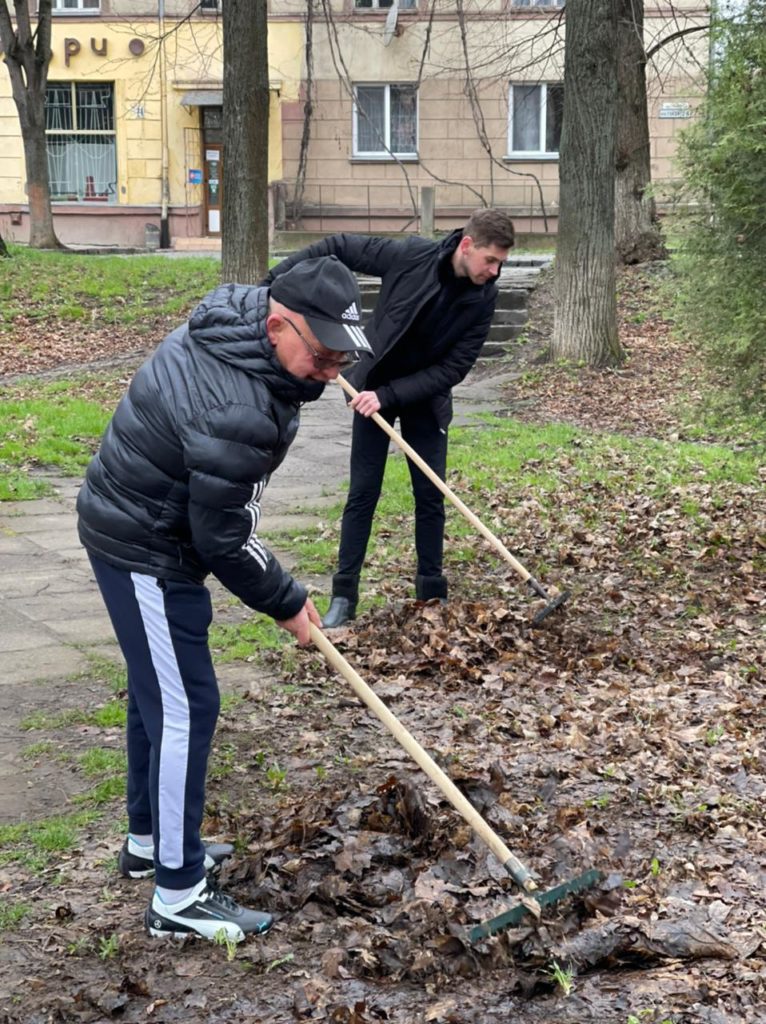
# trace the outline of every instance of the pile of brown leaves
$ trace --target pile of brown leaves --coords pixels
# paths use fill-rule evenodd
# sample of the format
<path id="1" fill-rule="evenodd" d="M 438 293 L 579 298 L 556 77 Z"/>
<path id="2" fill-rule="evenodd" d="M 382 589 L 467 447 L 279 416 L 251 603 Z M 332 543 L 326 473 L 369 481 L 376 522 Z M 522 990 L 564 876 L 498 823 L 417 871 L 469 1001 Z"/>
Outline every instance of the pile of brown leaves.
<path id="1" fill-rule="evenodd" d="M 685 402 L 694 407 L 699 403 L 705 387 L 705 379 L 693 346 L 674 333 L 673 321 L 657 309 L 656 286 L 665 279 L 666 271 L 663 263 L 645 266 L 624 268 L 620 272 L 618 300 L 618 327 L 620 341 L 627 354 L 626 362 L 617 369 L 599 370 L 565 367 L 547 369 L 542 379 L 520 380 L 509 389 L 507 395 L 517 417 L 535 422 L 564 422 L 578 425 L 586 429 L 668 438 L 683 437 L 683 427 L 678 418 L 679 409 Z M 553 325 L 553 290 L 551 277 L 547 274 L 530 300 L 530 336 L 538 351 L 549 343 Z"/>

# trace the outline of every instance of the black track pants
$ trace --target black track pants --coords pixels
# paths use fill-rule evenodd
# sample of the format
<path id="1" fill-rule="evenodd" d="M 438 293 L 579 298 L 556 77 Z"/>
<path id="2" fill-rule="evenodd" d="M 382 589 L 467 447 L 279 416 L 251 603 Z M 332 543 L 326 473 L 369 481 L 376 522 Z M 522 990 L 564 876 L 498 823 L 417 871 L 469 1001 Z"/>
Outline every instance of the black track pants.
<path id="1" fill-rule="evenodd" d="M 386 433 L 371 419 L 355 413 L 353 421 L 349 493 L 342 520 L 338 567 L 338 575 L 359 577 L 364 560 L 375 511 L 381 492 L 390 440 Z M 417 555 L 417 574 L 430 577 L 441 576 L 442 570 L 445 516 L 443 495 L 413 463 L 408 461 L 415 503 L 415 539 Z M 392 425 L 399 416 L 402 436 L 440 478 L 445 476 L 448 440 L 446 431 L 439 428 L 430 406 L 419 405 L 382 411 L 380 415 Z"/>
<path id="2" fill-rule="evenodd" d="M 128 755 L 127 800 L 130 832 L 154 835 L 157 885 L 175 890 L 193 886 L 204 877 L 204 850 L 200 837 L 208 756 L 219 710 L 219 692 L 207 641 L 212 612 L 209 593 L 203 585 L 160 580 L 151 576 L 120 570 L 90 555 L 92 565 L 128 669 L 127 751 Z"/>

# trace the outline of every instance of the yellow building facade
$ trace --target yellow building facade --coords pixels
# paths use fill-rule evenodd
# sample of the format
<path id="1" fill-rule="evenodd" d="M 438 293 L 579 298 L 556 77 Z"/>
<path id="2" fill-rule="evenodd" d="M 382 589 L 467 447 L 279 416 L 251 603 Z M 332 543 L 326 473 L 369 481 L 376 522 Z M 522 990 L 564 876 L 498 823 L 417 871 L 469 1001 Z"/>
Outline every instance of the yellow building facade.
<path id="1" fill-rule="evenodd" d="M 223 152 L 222 125 L 222 23 L 218 13 L 184 11 L 168 4 L 173 17 L 130 17 L 119 13 L 120 4 L 99 5 L 91 18 L 80 0 L 80 9 L 70 14 L 61 1 L 53 19 L 52 56 L 48 79 L 46 127 L 55 229 L 64 244 L 153 247 L 158 241 L 163 202 L 163 180 L 167 178 L 166 202 L 171 245 L 185 238 L 220 235 Z M 20 127 L 6 67 L 0 68 L 0 233 L 7 241 L 27 241 L 29 230 L 25 185 L 26 175 Z M 299 95 L 303 46 L 303 26 L 296 20 L 270 24 L 268 32 L 270 92 L 269 137 L 269 180 L 282 178 L 282 104 L 294 104 Z"/>

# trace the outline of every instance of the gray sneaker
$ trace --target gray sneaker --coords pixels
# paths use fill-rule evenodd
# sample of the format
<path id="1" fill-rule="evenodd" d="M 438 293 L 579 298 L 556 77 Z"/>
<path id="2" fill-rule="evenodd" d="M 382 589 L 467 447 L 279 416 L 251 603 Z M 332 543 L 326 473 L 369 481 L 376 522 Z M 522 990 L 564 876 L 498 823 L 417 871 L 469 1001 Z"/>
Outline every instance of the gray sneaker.
<path id="1" fill-rule="evenodd" d="M 164 904 L 155 893 L 145 913 L 145 924 L 148 934 L 153 937 L 168 937 L 196 934 L 215 941 L 221 935 L 229 942 L 242 942 L 247 934 L 265 934 L 270 928 L 274 920 L 270 914 L 245 908 L 213 885 L 209 879 L 203 879 L 195 888 L 190 897 L 178 904 Z"/>

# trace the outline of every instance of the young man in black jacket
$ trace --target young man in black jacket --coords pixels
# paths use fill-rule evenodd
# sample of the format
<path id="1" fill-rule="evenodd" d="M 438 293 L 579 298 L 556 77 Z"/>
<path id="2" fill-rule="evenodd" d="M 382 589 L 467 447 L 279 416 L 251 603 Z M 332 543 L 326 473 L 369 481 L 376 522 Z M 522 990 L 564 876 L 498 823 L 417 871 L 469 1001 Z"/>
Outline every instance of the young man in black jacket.
<path id="1" fill-rule="evenodd" d="M 391 424 L 399 417 L 402 436 L 442 479 L 446 475 L 447 431 L 452 414 L 451 389 L 463 379 L 474 364 L 487 337 L 495 307 L 498 274 L 514 242 L 514 224 L 504 212 L 493 209 L 476 210 L 465 225 L 436 243 L 414 236 L 403 241 L 346 234 L 331 236 L 300 251 L 273 268 L 267 280 L 272 282 L 306 259 L 333 254 L 352 270 L 382 278 L 380 293 L 367 333 L 373 348 L 346 375 L 360 394 L 350 402 L 357 414 L 353 425 L 349 493 L 343 514 L 337 571 L 333 578 L 332 602 L 322 621 L 325 628 L 337 628 L 355 617 L 359 590 L 359 580 L 384 475 L 389 438 L 370 418 L 376 411 Z M 441 493 L 418 468 L 409 464 L 415 502 L 416 596 L 422 600 L 447 598 L 447 581 L 443 574 L 444 500 Z"/>
<path id="2" fill-rule="evenodd" d="M 241 941 L 247 933 L 263 933 L 271 926 L 271 915 L 242 907 L 215 887 L 206 873 L 234 851 L 230 844 L 204 845 L 200 837 L 208 756 L 219 709 L 219 694 L 207 639 L 213 610 L 204 579 L 210 572 L 246 604 L 271 616 L 303 645 L 309 643 L 309 623 L 321 624 L 305 588 L 286 572 L 257 536 L 262 496 L 270 476 L 283 460 L 298 428 L 300 404 L 319 398 L 325 385 L 369 347 L 358 321 L 349 311 L 360 308 L 359 288 L 352 273 L 333 256 L 305 261 L 270 288 L 226 284 L 209 293 L 184 325 L 169 335 L 137 372 L 105 432 L 99 451 L 90 463 L 78 499 L 78 526 L 128 668 L 128 834 L 119 856 L 120 873 L 133 878 L 156 876 L 156 888 L 145 915 L 146 929 L 154 936 L 190 933 Z"/>

